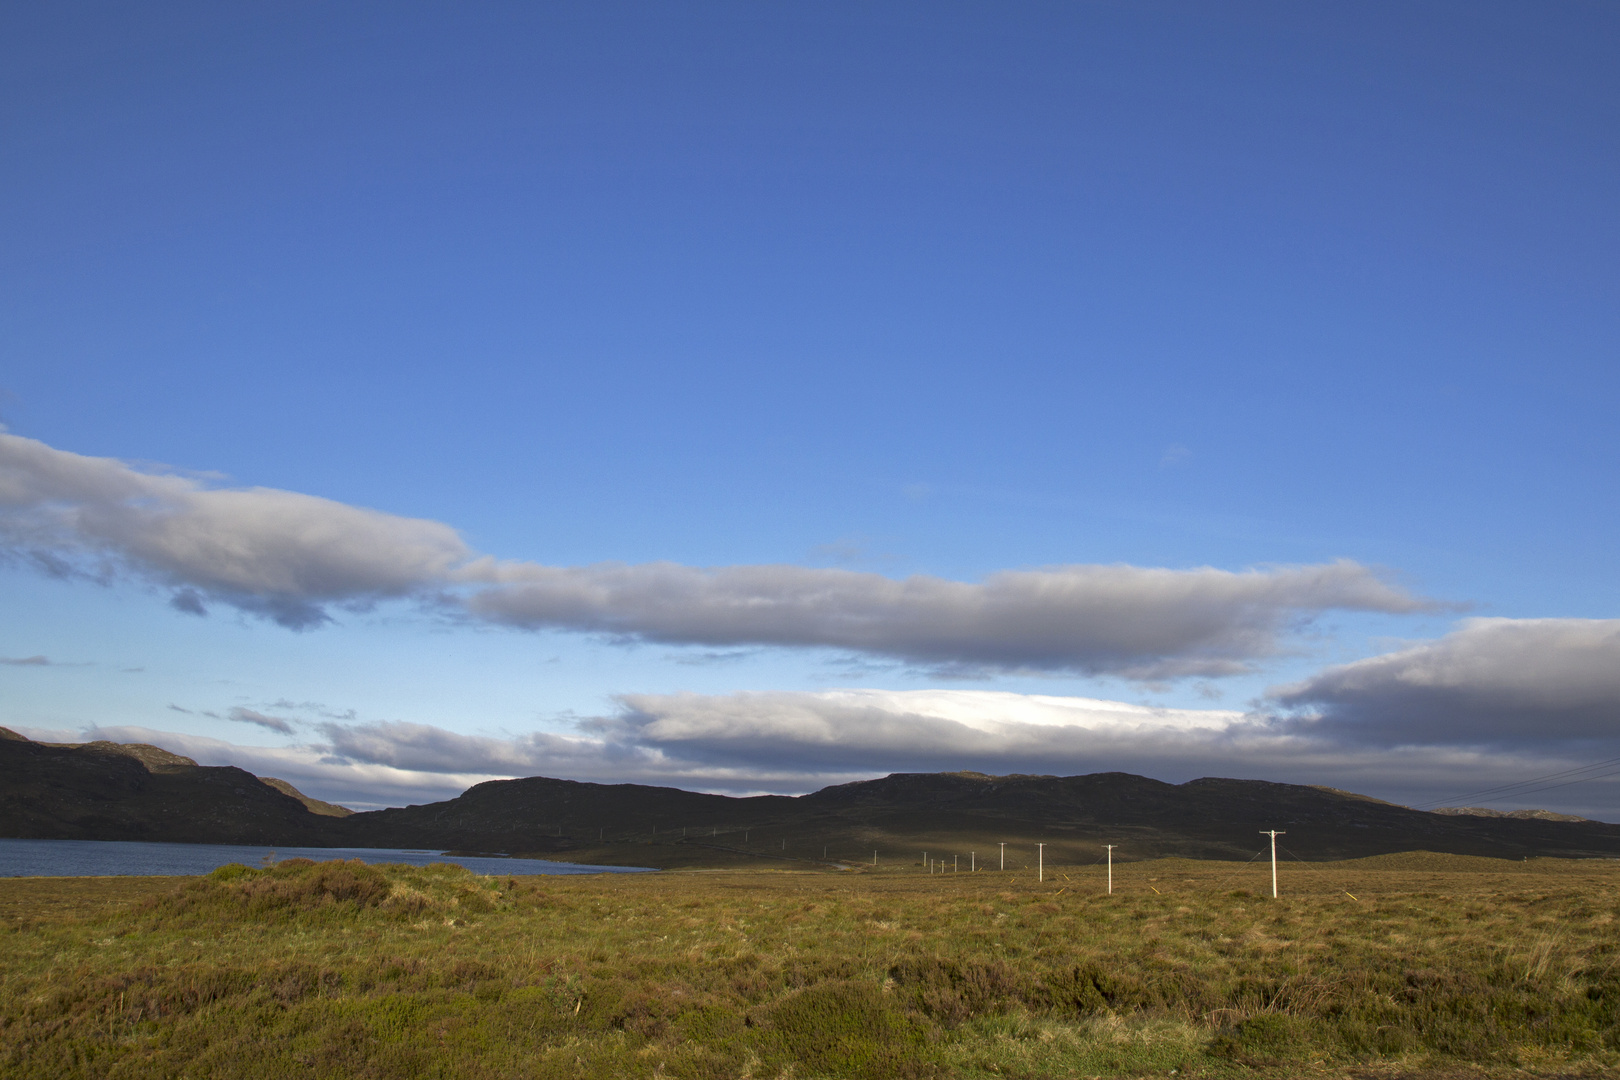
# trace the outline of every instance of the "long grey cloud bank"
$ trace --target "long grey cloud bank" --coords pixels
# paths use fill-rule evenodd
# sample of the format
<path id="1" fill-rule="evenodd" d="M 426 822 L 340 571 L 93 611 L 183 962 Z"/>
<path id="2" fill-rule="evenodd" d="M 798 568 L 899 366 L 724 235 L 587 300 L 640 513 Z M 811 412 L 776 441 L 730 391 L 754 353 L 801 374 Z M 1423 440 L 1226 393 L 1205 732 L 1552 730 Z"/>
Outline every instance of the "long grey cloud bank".
<path id="1" fill-rule="evenodd" d="M 60 450 L 0 431 L 0 552 L 50 574 L 110 581 L 130 576 L 165 588 L 176 608 L 198 614 L 219 603 L 301 630 L 327 622 L 332 608 L 363 609 L 384 600 L 411 599 L 482 621 L 528 629 L 553 629 L 680 645 L 814 647 L 848 651 L 928 666 L 969 670 L 1050 670 L 1151 679 L 1239 674 L 1284 648 L 1286 631 L 1329 609 L 1406 614 L 1435 607 L 1353 561 L 1235 571 L 1083 565 L 1000 571 L 977 583 L 919 575 L 897 580 L 870 573 L 780 565 L 693 567 L 669 563 L 560 567 L 497 559 L 471 551 L 453 527 L 276 489 L 223 487 L 198 478 Z"/>
<path id="2" fill-rule="evenodd" d="M 218 601 L 298 629 L 321 623 L 328 604 L 362 605 L 415 594 L 466 560 L 469 553 L 454 529 L 436 522 L 399 517 L 302 494 L 262 488 L 219 489 L 192 477 L 140 471 L 118 460 L 77 455 L 8 433 L 0 433 L 0 543 L 5 553 L 57 576 L 81 575 L 107 581 L 120 574 L 134 574 L 167 588 L 176 607 L 200 613 L 204 600 Z"/>
<path id="3" fill-rule="evenodd" d="M 1318 731 L 1343 739 L 1427 743 L 1606 742 L 1620 737 L 1620 620 L 1480 618 L 1468 620 L 1441 639 L 1323 671 L 1306 680 L 1273 691 L 1273 701 L 1310 720 Z"/>
<path id="4" fill-rule="evenodd" d="M 1289 620 L 1330 609 L 1410 613 L 1425 606 L 1354 562 L 1233 572 L 1210 568 L 1186 570 L 1087 565 L 998 572 L 975 584 L 918 575 L 900 581 L 869 573 L 784 566 L 697 568 L 665 563 L 557 568 L 530 564 L 474 566 L 463 577 L 487 577 L 500 585 L 471 595 L 468 610 L 494 621 L 525 627 L 563 627 L 671 643 L 832 647 L 886 656 L 924 665 L 1062 670 L 1143 678 L 1230 675 L 1250 670 L 1253 659 L 1277 652 L 1279 631 Z"/>
<path id="5" fill-rule="evenodd" d="M 605 782 L 641 782 L 719 791 L 792 793 L 895 771 L 973 770 L 1067 774 L 1125 770 L 1173 781 L 1216 775 L 1326 784 L 1411 804 L 1452 801 L 1468 792 L 1620 756 L 1620 731 L 1551 726 L 1568 704 L 1550 682 L 1540 693 L 1527 687 L 1500 719 L 1477 727 L 1466 722 L 1472 696 L 1458 695 L 1450 723 L 1406 731 L 1379 722 L 1365 725 L 1279 710 L 1164 709 L 1104 700 L 973 690 L 848 690 L 623 696 L 615 712 L 580 722 L 572 733 L 540 732 L 505 738 L 463 734 L 426 724 L 304 722 L 302 742 L 284 747 L 242 747 L 204 738 L 132 729 L 104 729 L 88 735 L 154 742 L 208 763 L 228 763 L 292 780 L 321 797 L 360 806 L 448 798 L 478 781 L 535 774 Z M 1527 804 L 1608 818 L 1620 816 L 1620 783 L 1612 777 L 1531 795 Z M 1473 624 L 1453 636 L 1465 643 L 1483 631 L 1522 630 L 1535 639 L 1548 632 L 1537 626 Z M 1620 687 L 1598 688 L 1611 708 L 1620 707 Z M 1376 659 L 1392 664 L 1419 647 Z M 1278 694 L 1291 702 L 1299 687 Z"/>

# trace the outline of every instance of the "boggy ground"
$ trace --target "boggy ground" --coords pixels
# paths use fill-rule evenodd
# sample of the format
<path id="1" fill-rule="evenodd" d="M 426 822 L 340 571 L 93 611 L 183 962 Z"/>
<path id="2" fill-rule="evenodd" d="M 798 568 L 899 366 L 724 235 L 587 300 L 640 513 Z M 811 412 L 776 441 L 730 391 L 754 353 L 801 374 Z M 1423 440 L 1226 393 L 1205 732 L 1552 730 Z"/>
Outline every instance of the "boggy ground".
<path id="1" fill-rule="evenodd" d="M 457 870 L 286 862 L 271 870 L 229 868 L 202 879 L 14 879 L 0 881 L 0 1075 L 17 1078 L 252 1077 L 1045 1077 L 1143 1075 L 1288 1077 L 1602 1076 L 1620 1074 L 1620 869 L 1614 863 L 1494 860 L 1411 855 L 1283 868 L 1283 898 L 1271 900 L 1266 867 L 1171 860 L 1115 866 L 1115 896 L 1103 895 L 1103 868 L 1052 867 L 1043 883 L 1027 872 L 930 875 L 915 867 L 853 873 L 735 872 L 490 879 Z"/>

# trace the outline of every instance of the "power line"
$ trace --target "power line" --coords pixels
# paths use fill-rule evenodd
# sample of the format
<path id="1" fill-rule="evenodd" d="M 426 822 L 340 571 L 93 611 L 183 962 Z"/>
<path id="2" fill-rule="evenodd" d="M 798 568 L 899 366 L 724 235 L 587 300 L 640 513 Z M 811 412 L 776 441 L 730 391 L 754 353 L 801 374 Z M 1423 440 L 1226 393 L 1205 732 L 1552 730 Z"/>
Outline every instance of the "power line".
<path id="1" fill-rule="evenodd" d="M 1620 774 L 1620 768 L 1590 776 L 1578 778 L 1560 783 L 1550 784 L 1516 793 L 1515 797 L 1522 795 L 1535 794 L 1540 792 L 1600 779 Z"/>
<path id="2" fill-rule="evenodd" d="M 1436 800 L 1418 805 L 1421 806 L 1437 805 L 1442 801 L 1473 799 L 1526 787 L 1596 769 L 1601 769 L 1620 764 L 1620 757 L 1534 777 L 1525 780 L 1448 797 L 1444 800 Z"/>
<path id="3" fill-rule="evenodd" d="M 1487 801 L 1499 801 L 1503 799 L 1602 778 L 1620 772 L 1620 756 L 1587 765 L 1541 775 L 1517 782 L 1474 791 L 1418 804 L 1412 809 L 1425 810 L 1438 806 L 1445 802 L 1462 802 L 1490 797 Z M 1547 785 L 1546 781 L 1563 781 L 1566 776 L 1575 778 L 1561 783 Z M 1578 776 L 1594 770 L 1609 770 L 1589 776 Z"/>

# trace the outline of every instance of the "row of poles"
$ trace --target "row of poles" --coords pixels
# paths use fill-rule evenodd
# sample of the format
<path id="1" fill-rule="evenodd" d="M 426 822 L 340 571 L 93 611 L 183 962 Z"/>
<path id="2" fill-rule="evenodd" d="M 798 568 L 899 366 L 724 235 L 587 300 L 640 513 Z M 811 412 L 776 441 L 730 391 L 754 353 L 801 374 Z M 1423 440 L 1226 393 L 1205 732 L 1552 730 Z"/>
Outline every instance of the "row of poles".
<path id="1" fill-rule="evenodd" d="M 1270 840 L 1272 898 L 1278 898 L 1278 882 L 1276 848 L 1276 838 L 1287 833 L 1277 830 L 1260 830 L 1261 835 L 1267 835 Z M 1112 895 L 1112 852 L 1118 845 L 1106 843 L 1107 875 L 1107 894 Z M 929 867 L 929 873 L 943 873 L 943 859 L 931 860 L 926 850 L 923 854 L 923 863 Z M 1038 863 L 1038 881 L 1044 882 L 1044 843 L 1037 843 Z M 1000 870 L 1005 871 L 1005 841 L 1000 846 Z M 970 852 L 970 872 L 976 872 L 976 852 Z M 959 872 L 959 855 L 953 855 L 952 872 Z M 873 866 L 877 865 L 878 852 L 874 851 Z"/>
<path id="2" fill-rule="evenodd" d="M 1272 830 L 1260 830 L 1260 834 L 1269 836 L 1272 888 L 1272 898 L 1278 898 L 1278 882 L 1276 848 L 1276 837 L 1286 835 L 1286 831 Z M 1112 894 L 1112 851 L 1119 845 L 1109 844 L 1105 846 L 1107 858 L 1107 893 Z M 929 867 L 929 873 L 943 873 L 943 860 L 930 860 L 926 850 L 923 854 L 923 863 Z M 1044 882 L 1044 843 L 1037 843 L 1038 859 L 1038 881 Z M 1000 842 L 1000 870 L 1005 871 L 1005 842 Z M 976 852 L 970 852 L 970 872 L 976 872 Z M 959 855 L 953 855 L 953 872 L 959 872 Z M 872 866 L 878 866 L 879 851 L 873 850 Z M 682 838 L 686 837 L 687 829 L 682 828 Z M 786 838 L 782 842 L 782 850 L 786 850 Z M 558 825 L 558 835 L 562 835 L 562 827 Z M 750 830 L 745 830 L 745 844 Z M 828 849 L 824 847 L 824 860 Z M 656 825 L 652 833 L 656 837 Z M 718 834 L 717 827 L 712 833 Z"/>
<path id="3" fill-rule="evenodd" d="M 1109 844 L 1104 846 L 1107 854 L 1107 892 L 1112 895 L 1112 852 L 1118 845 Z M 924 864 L 929 866 L 930 873 L 943 873 L 943 860 L 930 860 L 926 851 L 922 853 Z M 1038 881 L 1044 882 L 1044 851 L 1045 843 L 1037 843 L 1038 861 Z M 1000 871 L 1005 871 L 1005 842 L 1001 842 L 999 867 Z M 970 852 L 970 872 L 976 872 L 976 852 Z M 953 872 L 959 872 L 959 855 L 953 855 Z M 877 861 L 877 852 L 874 852 L 874 866 Z"/>

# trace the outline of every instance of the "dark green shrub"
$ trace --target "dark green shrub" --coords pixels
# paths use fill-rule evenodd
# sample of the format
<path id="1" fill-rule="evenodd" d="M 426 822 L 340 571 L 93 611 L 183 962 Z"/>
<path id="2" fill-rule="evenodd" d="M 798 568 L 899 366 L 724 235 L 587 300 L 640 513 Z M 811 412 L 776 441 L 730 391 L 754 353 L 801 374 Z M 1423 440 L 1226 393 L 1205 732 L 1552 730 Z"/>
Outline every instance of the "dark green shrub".
<path id="1" fill-rule="evenodd" d="M 938 1071 L 930 1051 L 927 1026 L 869 981 L 842 980 L 821 983 L 792 993 L 776 1003 L 749 1015 L 758 1041 L 775 1060 L 797 1063 L 800 1073 L 848 1078 L 885 1078 L 935 1075 Z"/>
<path id="2" fill-rule="evenodd" d="M 1271 1065 L 1297 1057 L 1301 1048 L 1311 1045 L 1310 1033 L 1302 1019 L 1280 1014 L 1262 1014 L 1243 1020 L 1230 1031 L 1216 1036 L 1209 1049 L 1213 1054 L 1251 1065 Z"/>

